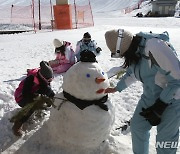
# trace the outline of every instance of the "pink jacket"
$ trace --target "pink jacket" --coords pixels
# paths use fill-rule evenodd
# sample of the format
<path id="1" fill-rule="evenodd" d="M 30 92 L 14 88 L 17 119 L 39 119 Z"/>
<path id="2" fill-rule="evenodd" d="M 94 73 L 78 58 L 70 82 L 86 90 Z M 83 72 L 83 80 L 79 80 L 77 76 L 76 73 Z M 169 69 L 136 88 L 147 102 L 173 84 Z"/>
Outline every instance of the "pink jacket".
<path id="1" fill-rule="evenodd" d="M 65 43 L 65 55 L 63 55 L 60 53 L 56 54 L 56 56 L 55 60 L 49 61 L 49 63 L 55 73 L 61 73 L 65 72 L 76 62 L 74 50 L 72 48 L 71 43 L 67 42 L 63 42 Z"/>

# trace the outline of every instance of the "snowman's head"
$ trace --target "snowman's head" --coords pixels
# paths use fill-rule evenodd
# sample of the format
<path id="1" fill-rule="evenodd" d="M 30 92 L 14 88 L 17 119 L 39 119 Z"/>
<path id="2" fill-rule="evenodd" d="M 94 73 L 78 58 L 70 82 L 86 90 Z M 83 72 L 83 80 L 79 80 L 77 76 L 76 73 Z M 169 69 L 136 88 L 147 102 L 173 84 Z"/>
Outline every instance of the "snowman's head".
<path id="1" fill-rule="evenodd" d="M 109 83 L 107 75 L 102 69 L 97 62 L 84 62 L 80 61 L 74 65 L 68 70 L 64 76 L 63 81 L 63 90 L 66 92 L 79 99 L 86 100 L 90 100 L 99 99 L 106 95 L 108 94 L 104 94 L 104 88 L 105 90 L 108 86 L 109 88 Z"/>

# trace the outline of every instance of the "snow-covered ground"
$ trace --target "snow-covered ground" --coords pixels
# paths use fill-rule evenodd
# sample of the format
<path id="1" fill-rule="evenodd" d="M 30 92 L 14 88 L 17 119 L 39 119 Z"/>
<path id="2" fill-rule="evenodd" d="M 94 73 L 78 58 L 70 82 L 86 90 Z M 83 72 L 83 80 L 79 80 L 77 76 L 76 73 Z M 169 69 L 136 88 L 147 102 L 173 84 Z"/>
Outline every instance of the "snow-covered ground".
<path id="1" fill-rule="evenodd" d="M 27 68 L 33 68 L 38 67 L 41 60 L 46 60 L 48 61 L 55 58 L 52 40 L 55 38 L 66 40 L 72 42 L 74 48 L 75 48 L 76 42 L 81 39 L 84 33 L 88 31 L 102 49 L 103 50 L 97 58 L 99 64 L 105 72 L 113 67 L 122 65 L 122 60 L 118 59 L 112 59 L 110 56 L 110 52 L 105 43 L 104 35 L 107 30 L 119 28 L 124 28 L 135 34 L 140 31 L 150 31 L 159 33 L 164 31 L 168 31 L 170 36 L 170 42 L 174 45 L 179 57 L 180 55 L 180 46 L 179 42 L 180 38 L 180 23 L 179 18 L 170 17 L 164 18 L 139 18 L 133 17 L 137 12 L 136 10 L 130 14 L 125 15 L 120 11 L 110 11 L 112 12 L 94 13 L 94 18 L 95 26 L 87 28 L 70 30 L 40 31 L 39 30 L 36 34 L 32 32 L 27 33 L 7 35 L 0 35 L 0 65 L 1 69 L 0 82 L 0 148 L 2 154 L 15 154 L 13 153 L 23 154 L 20 150 L 27 146 L 33 148 L 33 143 L 29 141 L 31 138 L 35 138 L 35 132 L 38 132 L 40 128 L 43 128 L 43 120 L 39 121 L 29 128 L 26 133 L 22 138 L 15 137 L 11 132 L 12 123 L 9 122 L 9 118 L 17 111 L 18 106 L 15 102 L 13 94 L 18 85 L 25 75 Z M 93 154 L 132 154 L 131 141 L 131 134 L 128 128 L 125 132 L 121 132 L 118 128 L 131 118 L 134 110 L 142 92 L 141 83 L 137 82 L 127 89 L 120 93 L 110 94 L 109 96 L 116 107 L 115 108 L 115 122 L 108 138 L 100 147 L 93 152 Z M 63 75 L 55 75 L 52 85 L 53 90 L 57 93 L 62 92 L 62 87 Z M 155 154 L 155 138 L 156 132 L 155 127 L 151 130 L 150 147 L 150 154 Z M 57 153 L 56 149 L 48 148 L 50 149 L 40 149 L 45 153 L 49 154 L 50 153 L 56 154 Z M 114 77 L 109 81 L 115 85 L 118 80 Z M 117 4 L 117 0 L 111 0 L 111 3 Z M 114 5 L 109 5 L 109 9 L 114 7 Z M 42 145 L 48 141 L 42 140 Z M 86 153 L 92 153 L 92 151 L 86 151 Z M 177 153 L 180 154 L 180 148 Z M 48 120 L 47 116 L 44 120 Z M 70 153 L 74 154 L 74 150 Z M 39 153 L 38 151 L 33 154 Z"/>

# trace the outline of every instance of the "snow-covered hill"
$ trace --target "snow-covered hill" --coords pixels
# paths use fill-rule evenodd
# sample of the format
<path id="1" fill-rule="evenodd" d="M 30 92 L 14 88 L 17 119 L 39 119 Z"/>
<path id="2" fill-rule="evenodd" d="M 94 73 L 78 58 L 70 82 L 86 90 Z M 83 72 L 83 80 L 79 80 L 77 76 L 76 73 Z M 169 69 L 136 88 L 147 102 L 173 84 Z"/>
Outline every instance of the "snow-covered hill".
<path id="1" fill-rule="evenodd" d="M 140 0 L 109 0 L 90 0 L 90 2 L 92 6 L 93 11 L 98 12 L 105 12 L 109 11 L 120 10 L 129 6 L 131 6 L 138 3 Z M 32 4 L 32 0 L 7 0 L 0 0 L 0 4 L 3 5 L 13 5 L 11 4 L 18 5 L 28 5 Z M 89 4 L 89 1 L 87 0 L 76 0 L 75 3 L 78 5 L 85 5 Z M 46 4 L 48 4 L 50 1 L 50 0 L 41 0 L 41 3 Z M 75 0 L 68 0 L 69 4 L 74 4 L 74 1 Z M 51 0 L 51 2 L 54 4 L 56 3 L 56 0 Z M 38 4 L 38 0 L 34 0 L 36 4 L 37 2 Z"/>

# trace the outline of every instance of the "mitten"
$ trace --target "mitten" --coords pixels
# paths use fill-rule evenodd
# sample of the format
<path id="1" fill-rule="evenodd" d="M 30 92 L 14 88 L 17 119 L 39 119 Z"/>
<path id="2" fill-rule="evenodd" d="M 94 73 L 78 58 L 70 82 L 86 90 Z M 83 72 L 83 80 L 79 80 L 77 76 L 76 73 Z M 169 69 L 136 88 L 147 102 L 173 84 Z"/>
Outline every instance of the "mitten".
<path id="1" fill-rule="evenodd" d="M 167 108 L 168 104 L 165 103 L 158 98 L 154 104 L 148 108 L 144 109 L 146 108 L 142 108 L 142 112 L 140 112 L 140 115 L 144 117 L 152 126 L 158 126 L 156 125 L 160 124 L 161 120 L 161 117 L 166 108 Z"/>
<path id="2" fill-rule="evenodd" d="M 99 52 L 103 50 L 99 47 L 97 47 L 96 50 L 97 53 L 101 53 Z"/>
<path id="3" fill-rule="evenodd" d="M 52 98 L 56 95 L 55 94 L 49 85 L 48 87 L 47 85 L 45 92 L 44 90 L 44 95 L 49 96 L 47 97 Z"/>

